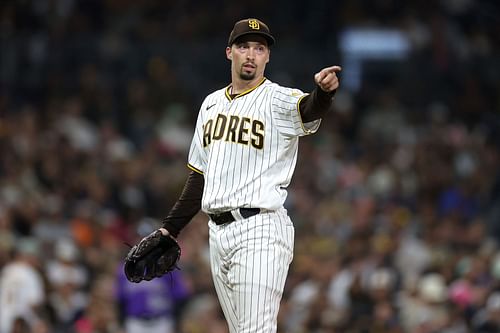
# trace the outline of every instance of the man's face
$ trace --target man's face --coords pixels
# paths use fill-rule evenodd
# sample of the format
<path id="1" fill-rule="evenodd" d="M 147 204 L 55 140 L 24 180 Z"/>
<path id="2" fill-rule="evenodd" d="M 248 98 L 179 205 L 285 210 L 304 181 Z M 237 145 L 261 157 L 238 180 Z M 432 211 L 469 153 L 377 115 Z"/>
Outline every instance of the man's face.
<path id="1" fill-rule="evenodd" d="M 266 39 L 260 36 L 254 35 L 248 35 L 240 38 L 230 47 L 226 47 L 226 54 L 228 59 L 232 61 L 232 70 L 241 80 L 250 81 L 256 78 L 264 77 L 264 72 L 266 65 L 269 61 L 270 51 L 267 45 Z"/>

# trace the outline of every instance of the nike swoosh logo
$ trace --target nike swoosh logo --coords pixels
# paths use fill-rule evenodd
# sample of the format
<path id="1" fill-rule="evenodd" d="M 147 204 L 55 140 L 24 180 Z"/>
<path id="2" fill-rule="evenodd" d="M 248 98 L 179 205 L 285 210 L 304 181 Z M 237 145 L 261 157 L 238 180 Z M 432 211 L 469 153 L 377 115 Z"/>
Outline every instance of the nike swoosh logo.
<path id="1" fill-rule="evenodd" d="M 210 105 L 206 107 L 206 110 L 208 110 L 214 106 L 216 105 L 216 103 L 211 105 Z"/>

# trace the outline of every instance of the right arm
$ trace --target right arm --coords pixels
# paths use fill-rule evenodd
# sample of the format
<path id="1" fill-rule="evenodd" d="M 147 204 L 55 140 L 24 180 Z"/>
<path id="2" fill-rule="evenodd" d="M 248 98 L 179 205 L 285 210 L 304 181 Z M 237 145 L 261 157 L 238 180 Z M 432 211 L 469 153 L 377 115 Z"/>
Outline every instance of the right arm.
<path id="1" fill-rule="evenodd" d="M 179 198 L 170 211 L 166 218 L 163 219 L 160 231 L 165 235 L 169 234 L 176 238 L 182 230 L 201 209 L 202 196 L 205 184 L 204 180 L 203 167 L 206 163 L 206 152 L 203 147 L 203 115 L 201 111 L 205 109 L 206 99 L 201 106 L 196 125 L 188 156 L 188 167 L 192 170 L 189 174 L 183 189 Z"/>
<path id="2" fill-rule="evenodd" d="M 162 222 L 162 227 L 160 229 L 164 235 L 166 232 L 176 238 L 180 232 L 201 209 L 201 203 L 204 185 L 204 179 L 203 175 L 194 171 L 190 171 L 182 192 L 179 198 L 167 216 Z"/>
<path id="3" fill-rule="evenodd" d="M 300 101 L 300 110 L 302 119 L 304 123 L 310 122 L 322 118 L 331 108 L 333 98 L 339 85 L 339 80 L 336 73 L 341 71 L 341 66 L 332 66 L 323 69 L 319 72 L 315 74 L 314 78 L 316 85 L 316 87 L 311 94 L 307 96 Z"/>

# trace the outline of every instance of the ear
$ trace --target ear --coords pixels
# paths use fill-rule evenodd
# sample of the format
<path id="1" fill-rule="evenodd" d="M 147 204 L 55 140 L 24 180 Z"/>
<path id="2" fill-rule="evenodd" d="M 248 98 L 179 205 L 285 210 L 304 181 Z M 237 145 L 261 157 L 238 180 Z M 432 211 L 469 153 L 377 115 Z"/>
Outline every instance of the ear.
<path id="1" fill-rule="evenodd" d="M 226 56 L 228 60 L 232 60 L 232 51 L 231 47 L 226 47 Z"/>

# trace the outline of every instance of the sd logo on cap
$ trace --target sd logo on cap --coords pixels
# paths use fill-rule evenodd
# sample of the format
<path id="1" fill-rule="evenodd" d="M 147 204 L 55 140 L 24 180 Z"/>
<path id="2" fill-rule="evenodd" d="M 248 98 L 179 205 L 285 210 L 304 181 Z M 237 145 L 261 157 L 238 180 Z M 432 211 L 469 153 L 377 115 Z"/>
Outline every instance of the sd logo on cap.
<path id="1" fill-rule="evenodd" d="M 267 41 L 269 47 L 275 43 L 275 38 L 272 36 L 268 27 L 265 23 L 255 18 L 247 18 L 239 21 L 235 23 L 234 27 L 230 34 L 228 42 L 228 46 L 232 46 L 239 37 L 250 34 L 255 34 L 263 36 Z"/>
<path id="2" fill-rule="evenodd" d="M 260 25 L 258 21 L 255 19 L 250 19 L 249 21 L 248 19 L 248 24 L 251 29 L 258 30 L 260 29 Z"/>

